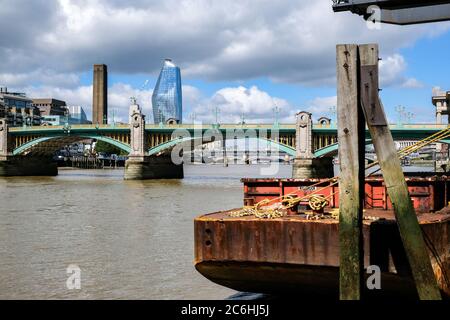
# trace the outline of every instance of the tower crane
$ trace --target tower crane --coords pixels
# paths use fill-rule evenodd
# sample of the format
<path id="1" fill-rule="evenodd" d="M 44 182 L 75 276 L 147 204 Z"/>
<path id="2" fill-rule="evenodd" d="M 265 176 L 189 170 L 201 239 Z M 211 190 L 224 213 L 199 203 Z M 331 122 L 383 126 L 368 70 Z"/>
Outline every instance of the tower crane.
<path id="1" fill-rule="evenodd" d="M 150 80 L 146 79 L 142 86 L 141 86 L 139 90 L 141 91 L 145 89 L 147 86 L 149 82 L 149 81 Z M 133 96 L 131 97 L 130 98 L 130 99 L 132 103 L 132 104 L 136 104 L 137 102 L 137 98 Z"/>

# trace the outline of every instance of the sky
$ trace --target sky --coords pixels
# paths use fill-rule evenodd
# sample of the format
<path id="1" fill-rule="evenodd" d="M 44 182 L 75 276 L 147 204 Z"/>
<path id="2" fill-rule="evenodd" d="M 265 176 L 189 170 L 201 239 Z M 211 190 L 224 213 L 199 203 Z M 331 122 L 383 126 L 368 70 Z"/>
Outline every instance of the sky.
<path id="1" fill-rule="evenodd" d="M 114 113 L 115 120 L 126 122 L 131 97 L 136 97 L 151 122 L 151 93 L 165 58 L 171 58 L 181 68 L 183 87 L 183 121 L 188 123 L 194 120 L 210 124 L 215 119 L 214 110 L 219 109 L 219 123 L 238 123 L 243 115 L 247 123 L 271 123 L 275 120 L 274 106 L 278 106 L 280 122 L 294 123 L 296 111 L 308 110 L 315 119 L 324 116 L 334 117 L 332 107 L 336 105 L 336 43 L 379 43 L 381 59 L 380 66 L 381 97 L 390 122 L 399 121 L 398 105 L 414 115 L 412 122 L 435 122 L 435 115 L 431 97 L 433 87 L 450 90 L 448 53 L 450 49 L 450 22 L 410 26 L 382 25 L 380 29 L 369 28 L 361 17 L 348 13 L 332 13 L 331 0 L 308 1 L 304 0 L 167 0 L 163 1 L 143 0 L 0 0 L 0 84 L 12 91 L 25 92 L 30 98 L 54 98 L 66 101 L 68 105 L 81 105 L 91 118 L 93 64 L 107 63 L 109 72 L 109 117 Z"/>

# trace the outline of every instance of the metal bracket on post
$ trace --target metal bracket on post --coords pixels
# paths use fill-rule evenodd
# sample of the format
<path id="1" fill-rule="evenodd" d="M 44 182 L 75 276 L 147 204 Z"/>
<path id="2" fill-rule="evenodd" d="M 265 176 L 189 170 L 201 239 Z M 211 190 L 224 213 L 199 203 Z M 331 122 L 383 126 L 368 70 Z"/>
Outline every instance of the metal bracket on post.
<path id="1" fill-rule="evenodd" d="M 369 65 L 367 66 L 361 66 L 361 72 L 360 76 L 361 86 L 361 104 L 367 123 L 376 126 L 387 126 L 388 124 L 384 111 L 379 102 L 378 95 L 378 87 L 373 85 L 376 82 L 378 82 L 378 73 L 378 65 Z"/>

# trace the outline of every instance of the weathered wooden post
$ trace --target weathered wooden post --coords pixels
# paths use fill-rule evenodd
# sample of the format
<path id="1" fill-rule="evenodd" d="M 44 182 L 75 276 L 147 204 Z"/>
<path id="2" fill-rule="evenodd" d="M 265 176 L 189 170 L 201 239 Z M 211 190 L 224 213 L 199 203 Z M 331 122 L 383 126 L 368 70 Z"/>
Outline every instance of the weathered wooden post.
<path id="1" fill-rule="evenodd" d="M 362 219 L 364 188 L 364 137 L 365 131 L 364 118 L 359 105 L 358 71 L 359 66 L 357 45 L 337 45 L 337 105 L 338 133 L 340 168 L 340 177 L 339 182 L 340 198 L 339 211 L 340 209 L 339 226 L 340 248 L 340 300 L 360 300 L 363 280 L 363 262 Z"/>
<path id="2" fill-rule="evenodd" d="M 360 66 L 360 82 L 361 104 L 373 142 L 383 175 L 390 199 L 393 205 L 397 222 L 402 240 L 411 268 L 420 299 L 425 300 L 440 300 L 441 296 L 426 247 L 418 220 L 410 198 L 407 186 L 394 143 L 379 96 L 378 71 L 378 64 L 379 58 L 378 45 L 373 44 L 359 46 Z M 360 136 L 360 140 L 364 140 L 364 136 Z"/>
<path id="3" fill-rule="evenodd" d="M 340 298 L 344 300 L 361 298 L 363 264 L 362 213 L 364 194 L 364 158 L 365 126 L 363 114 L 367 123 L 391 201 L 393 205 L 398 226 L 420 299 L 425 300 L 440 300 L 441 296 L 421 230 L 408 190 L 405 179 L 379 95 L 378 70 L 378 47 L 375 43 L 367 45 L 337 45 L 338 112 L 338 130 L 339 152 L 341 170 L 340 177 Z"/>

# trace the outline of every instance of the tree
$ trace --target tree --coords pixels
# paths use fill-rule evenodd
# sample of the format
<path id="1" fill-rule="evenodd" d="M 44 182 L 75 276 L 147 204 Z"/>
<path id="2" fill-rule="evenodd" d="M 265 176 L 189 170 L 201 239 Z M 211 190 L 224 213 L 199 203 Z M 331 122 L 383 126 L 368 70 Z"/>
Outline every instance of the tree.
<path id="1" fill-rule="evenodd" d="M 102 152 L 110 154 L 126 155 L 126 152 L 115 146 L 111 144 L 107 143 L 103 141 L 98 140 L 96 143 L 95 148 L 95 150 L 97 153 Z"/>

